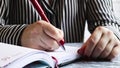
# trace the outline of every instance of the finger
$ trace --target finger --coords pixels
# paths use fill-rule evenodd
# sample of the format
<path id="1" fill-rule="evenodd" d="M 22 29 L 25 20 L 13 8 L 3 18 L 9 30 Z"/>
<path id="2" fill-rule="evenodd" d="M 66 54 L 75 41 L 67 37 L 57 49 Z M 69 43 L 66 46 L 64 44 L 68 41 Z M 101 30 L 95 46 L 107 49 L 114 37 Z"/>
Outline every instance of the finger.
<path id="1" fill-rule="evenodd" d="M 63 31 L 60 30 L 55 27 L 49 23 L 48 23 L 44 21 L 40 21 L 41 24 L 42 22 L 43 31 L 49 36 L 59 42 L 59 41 L 63 39 Z"/>
<path id="2" fill-rule="evenodd" d="M 94 58 L 97 58 L 99 55 L 100 57 L 100 55 L 104 50 L 109 41 L 109 39 L 108 34 L 104 33 L 99 41 L 96 46 L 92 54 L 93 59 Z"/>
<path id="3" fill-rule="evenodd" d="M 86 45 L 85 52 L 84 51 L 84 56 L 90 57 L 95 47 L 102 35 L 102 33 L 101 28 L 97 28 L 90 37 L 87 41 L 85 45 Z"/>
<path id="4" fill-rule="evenodd" d="M 55 41 L 54 39 L 50 37 L 45 34 L 42 34 L 41 39 L 40 37 L 41 41 L 47 46 L 43 46 L 47 49 L 45 50 L 54 50 L 58 48 L 59 46 L 57 42 L 56 43 L 56 39 Z"/>
<path id="5" fill-rule="evenodd" d="M 115 46 L 108 57 L 109 61 L 110 60 L 118 56 L 120 51 L 120 46 L 118 45 L 116 46 Z"/>
<path id="6" fill-rule="evenodd" d="M 78 49 L 77 53 L 81 55 L 84 55 L 84 50 L 85 52 L 86 45 L 82 44 L 84 45 L 79 49 Z"/>
<path id="7" fill-rule="evenodd" d="M 109 41 L 109 42 L 104 50 L 101 54 L 99 58 L 107 58 L 110 54 L 114 46 L 114 43 L 111 41 Z"/>
<path id="8" fill-rule="evenodd" d="M 31 45 L 29 46 L 32 48 L 40 50 L 44 50 L 48 49 L 47 45 L 40 39 L 39 38 L 38 36 L 35 41 L 34 39 L 34 43 Z"/>

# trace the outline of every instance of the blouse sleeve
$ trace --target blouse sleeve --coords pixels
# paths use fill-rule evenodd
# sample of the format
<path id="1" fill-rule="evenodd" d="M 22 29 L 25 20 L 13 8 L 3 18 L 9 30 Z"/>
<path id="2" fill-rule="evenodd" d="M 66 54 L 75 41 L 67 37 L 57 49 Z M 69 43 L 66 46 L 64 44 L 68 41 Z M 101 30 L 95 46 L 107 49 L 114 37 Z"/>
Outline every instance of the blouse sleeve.
<path id="1" fill-rule="evenodd" d="M 8 15 L 8 9 L 10 8 L 6 7 L 9 5 L 7 3 L 9 2 L 6 0 L 0 0 L 0 42 L 11 44 L 18 45 L 20 45 L 20 38 L 22 33 L 24 29 L 27 25 L 23 24 L 24 25 L 7 25 L 6 21 L 8 20 L 6 20 Z"/>
<path id="2" fill-rule="evenodd" d="M 87 15 L 86 18 L 87 16 L 88 28 L 91 33 L 95 30 L 95 28 L 99 26 L 103 26 L 113 31 L 116 36 L 120 39 L 120 26 L 119 28 L 120 24 L 120 21 L 118 20 L 117 19 L 115 16 L 113 9 L 113 5 L 112 0 L 87 0 L 87 4 L 86 8 L 88 12 L 87 11 Z"/>

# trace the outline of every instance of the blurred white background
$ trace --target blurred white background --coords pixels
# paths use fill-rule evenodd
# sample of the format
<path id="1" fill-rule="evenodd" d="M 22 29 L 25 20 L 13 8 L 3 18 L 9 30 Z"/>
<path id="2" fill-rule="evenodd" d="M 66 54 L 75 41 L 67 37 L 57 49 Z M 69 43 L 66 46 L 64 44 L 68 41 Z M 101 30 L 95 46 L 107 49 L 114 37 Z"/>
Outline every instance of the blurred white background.
<path id="1" fill-rule="evenodd" d="M 120 19 L 120 0 L 113 0 L 113 5 L 116 16 Z"/>
<path id="2" fill-rule="evenodd" d="M 120 0 L 112 0 L 113 2 L 113 8 L 116 16 L 120 21 Z M 89 38 L 90 34 L 87 29 L 87 25 L 85 29 L 84 41 L 85 41 Z"/>

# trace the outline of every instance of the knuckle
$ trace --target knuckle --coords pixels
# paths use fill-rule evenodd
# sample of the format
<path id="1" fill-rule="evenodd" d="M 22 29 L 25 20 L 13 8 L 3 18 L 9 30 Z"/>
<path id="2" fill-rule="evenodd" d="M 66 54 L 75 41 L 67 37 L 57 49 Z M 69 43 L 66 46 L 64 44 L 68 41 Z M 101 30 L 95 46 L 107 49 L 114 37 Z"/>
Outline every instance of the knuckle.
<path id="1" fill-rule="evenodd" d="M 40 24 L 38 25 L 41 26 L 43 25 L 43 21 L 39 21 L 35 22 L 36 25 Z"/>
<path id="2" fill-rule="evenodd" d="M 106 33 L 109 37 L 113 35 L 113 32 L 111 31 L 107 31 Z"/>
<path id="3" fill-rule="evenodd" d="M 100 45 L 102 46 L 99 46 L 95 49 L 99 52 L 100 52 L 104 50 L 104 46 Z"/>
<path id="4" fill-rule="evenodd" d="M 95 29 L 101 31 L 103 28 L 104 27 L 99 26 Z"/>
<path id="5" fill-rule="evenodd" d="M 96 43 L 96 39 L 94 38 L 90 38 L 89 42 L 91 45 L 95 45 Z"/>
<path id="6" fill-rule="evenodd" d="M 53 31 L 52 34 L 58 36 L 58 33 L 55 31 Z"/>

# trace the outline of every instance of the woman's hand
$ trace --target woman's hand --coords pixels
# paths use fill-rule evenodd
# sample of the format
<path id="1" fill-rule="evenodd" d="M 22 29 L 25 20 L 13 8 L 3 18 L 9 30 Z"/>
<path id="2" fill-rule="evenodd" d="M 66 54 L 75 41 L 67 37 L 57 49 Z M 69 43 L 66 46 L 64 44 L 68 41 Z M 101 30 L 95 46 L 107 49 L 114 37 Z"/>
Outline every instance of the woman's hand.
<path id="1" fill-rule="evenodd" d="M 37 22 L 36 22 L 30 25 L 27 26 L 29 27 L 26 27 L 22 34 L 21 39 L 21 45 L 26 47 L 42 50 L 51 50 L 49 51 L 57 49 L 59 46 L 58 42 L 60 42 L 63 38 L 63 32 L 59 29 L 56 28 L 52 25 L 51 24 L 44 21 L 39 21 Z"/>
<path id="2" fill-rule="evenodd" d="M 120 52 L 120 42 L 116 36 L 115 36 L 113 32 L 108 29 L 104 27 L 100 27 L 102 26 L 99 27 L 98 26 L 90 37 L 83 45 L 78 51 L 78 53 L 79 53 L 84 56 L 89 57 L 96 59 L 98 58 L 105 59 L 110 59 L 108 60 L 115 58 Z"/>

